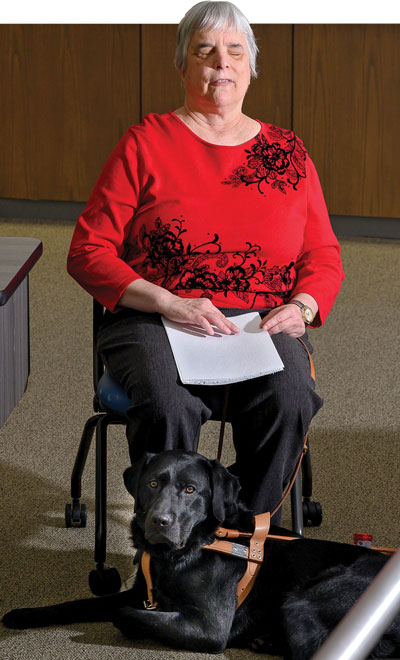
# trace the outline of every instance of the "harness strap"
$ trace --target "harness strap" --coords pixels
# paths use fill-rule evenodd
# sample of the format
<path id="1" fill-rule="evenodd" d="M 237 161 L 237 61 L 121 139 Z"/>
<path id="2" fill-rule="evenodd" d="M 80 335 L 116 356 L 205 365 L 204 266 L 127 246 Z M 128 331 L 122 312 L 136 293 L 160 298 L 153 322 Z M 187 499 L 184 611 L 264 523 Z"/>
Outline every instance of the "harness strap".
<path id="1" fill-rule="evenodd" d="M 144 606 L 146 610 L 154 610 L 158 608 L 158 604 L 153 600 L 153 587 L 150 569 L 150 563 L 151 557 L 149 553 L 145 551 L 143 551 L 141 559 L 141 568 L 146 582 L 148 599 L 143 602 Z"/>
<path id="2" fill-rule="evenodd" d="M 371 549 L 376 551 L 380 552 L 385 555 L 390 556 L 396 553 L 399 549 L 400 548 L 392 547 L 381 547 L 371 546 Z"/>
<path id="3" fill-rule="evenodd" d="M 222 527 L 218 527 L 216 531 L 215 530 L 215 535 L 219 538 L 234 538 L 245 537 L 249 538 L 253 535 L 252 534 L 251 532 L 244 532 L 237 530 L 233 529 L 229 529 Z"/>
<path id="4" fill-rule="evenodd" d="M 306 351 L 309 359 L 311 376 L 314 381 L 316 380 L 315 368 L 313 360 L 310 352 L 307 346 L 303 340 L 299 337 L 298 336 L 298 341 L 302 344 Z"/>
<path id="5" fill-rule="evenodd" d="M 250 543 L 248 547 L 233 542 L 222 540 L 218 538 L 211 544 L 202 546 L 203 549 L 226 553 L 240 558 L 247 559 L 247 566 L 244 574 L 238 583 L 237 588 L 237 608 L 239 607 L 253 588 L 256 577 L 264 558 L 264 544 L 269 532 L 270 524 L 270 513 L 268 512 L 254 516 L 254 522 L 255 526 L 253 534 L 240 532 L 237 530 L 228 530 L 224 528 L 218 528 L 217 533 L 220 531 L 229 538 L 237 538 L 240 536 L 250 537 Z"/>
<path id="6" fill-rule="evenodd" d="M 228 552 L 228 550 L 223 550 L 223 548 L 231 548 L 232 545 L 239 545 L 227 541 L 216 539 L 212 544 L 205 546 L 201 546 L 204 548 L 211 549 L 215 549 L 222 552 Z M 283 535 L 267 534 L 266 538 L 274 540 L 295 540 L 299 538 L 298 536 L 289 536 Z M 240 537 L 246 537 L 251 536 L 251 533 L 240 533 Z M 235 552 L 229 549 L 229 554 L 235 554 Z M 247 550 L 249 549 L 245 546 L 239 546 Z M 394 548 L 389 550 L 394 552 L 397 550 Z M 377 550 L 381 550 L 381 548 L 372 548 Z M 237 532 L 237 530 L 233 530 L 231 531 Z M 237 537 L 232 538 L 238 538 Z"/>
<path id="7" fill-rule="evenodd" d="M 270 525 L 270 513 L 268 512 L 254 516 L 255 527 L 253 535 L 250 540 L 249 550 L 249 556 L 246 571 L 237 585 L 237 609 L 242 603 L 253 588 L 256 577 L 260 569 L 261 564 L 264 558 L 264 543 L 269 531 Z"/>

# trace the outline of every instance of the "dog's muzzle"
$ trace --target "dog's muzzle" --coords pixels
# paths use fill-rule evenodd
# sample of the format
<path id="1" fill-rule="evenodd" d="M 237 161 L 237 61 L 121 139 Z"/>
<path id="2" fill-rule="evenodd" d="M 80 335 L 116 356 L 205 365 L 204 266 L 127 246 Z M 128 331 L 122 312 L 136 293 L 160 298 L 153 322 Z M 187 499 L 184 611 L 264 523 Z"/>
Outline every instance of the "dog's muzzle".
<path id="1" fill-rule="evenodd" d="M 148 542 L 152 544 L 166 544 L 172 547 L 182 547 L 184 543 L 181 537 L 181 532 L 180 525 L 177 524 L 176 518 L 173 514 L 159 511 L 149 511 L 145 523 L 145 537 Z"/>

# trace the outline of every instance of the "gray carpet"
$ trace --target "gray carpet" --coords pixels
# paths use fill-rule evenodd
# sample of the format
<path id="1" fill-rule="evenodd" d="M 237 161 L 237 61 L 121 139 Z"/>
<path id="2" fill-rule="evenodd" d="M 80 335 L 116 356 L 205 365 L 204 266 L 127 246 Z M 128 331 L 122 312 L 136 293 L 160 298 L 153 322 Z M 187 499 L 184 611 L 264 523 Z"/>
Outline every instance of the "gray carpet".
<path id="1" fill-rule="evenodd" d="M 1 554 L 1 614 L 13 607 L 38 605 L 90 595 L 86 577 L 93 564 L 94 472 L 93 451 L 89 456 L 83 487 L 89 514 L 87 529 L 65 529 L 63 509 L 69 498 L 70 473 L 83 424 L 91 412 L 91 300 L 65 273 L 65 262 L 73 225 L 3 220 L 0 225 L 0 235 L 38 237 L 43 241 L 44 254 L 31 273 L 31 375 L 26 393 L 0 432 L 1 474 Z M 323 503 L 324 520 L 320 529 L 306 529 L 309 536 L 351 542 L 355 531 L 371 532 L 377 545 L 395 546 L 400 544 L 398 519 L 400 490 L 399 449 L 399 290 L 400 242 L 356 239 L 342 241 L 345 281 L 334 308 L 323 329 L 311 332 L 317 375 L 317 386 L 326 403 L 312 424 L 311 439 L 315 498 Z M 134 645 L 124 640 L 111 624 L 84 624 L 23 632 L 8 631 L 0 626 L 0 659 L 60 660 L 65 658 L 158 660 L 167 656 L 183 660 L 209 657 L 203 654 L 170 651 L 150 641 Z M 128 451 L 121 427 L 111 430 L 109 456 L 108 563 L 117 567 L 125 579 L 131 571 L 128 523 L 133 505 L 124 489 L 120 475 L 128 463 Z M 208 422 L 202 435 L 200 452 L 215 457 L 218 425 Z M 229 649 L 222 655 L 230 660 L 257 658 L 255 653 Z M 228 431 L 222 462 L 233 459 Z M 287 506 L 283 515 L 288 526 L 290 510 Z"/>

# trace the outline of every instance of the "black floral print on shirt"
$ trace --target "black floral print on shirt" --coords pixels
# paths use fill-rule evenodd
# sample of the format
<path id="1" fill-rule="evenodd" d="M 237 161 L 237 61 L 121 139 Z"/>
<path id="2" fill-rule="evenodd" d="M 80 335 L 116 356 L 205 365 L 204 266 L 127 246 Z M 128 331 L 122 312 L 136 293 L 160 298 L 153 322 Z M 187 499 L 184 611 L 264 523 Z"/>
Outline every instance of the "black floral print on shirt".
<path id="1" fill-rule="evenodd" d="M 300 180 L 306 177 L 306 168 L 305 164 L 306 152 L 302 143 L 293 132 L 270 125 L 267 130 L 268 138 L 262 133 L 256 136 L 254 143 L 250 150 L 246 149 L 246 164 L 236 168 L 226 180 L 221 182 L 225 185 L 230 185 L 237 187 L 242 184 L 248 186 L 256 184 L 259 192 L 263 194 L 265 190 L 265 184 L 271 185 L 271 189 L 276 189 L 285 194 L 289 185 L 295 191 Z"/>
<path id="2" fill-rule="evenodd" d="M 226 295 L 233 293 L 251 308 L 255 302 L 257 295 L 268 296 L 268 293 L 279 296 L 284 300 L 293 287 L 295 278 L 294 261 L 285 266 L 267 266 L 267 259 L 262 260 L 258 255 L 261 249 L 259 245 L 247 242 L 245 248 L 233 253 L 223 252 L 220 238 L 216 233 L 210 241 L 197 245 L 185 244 L 184 235 L 187 231 L 184 227 L 184 220 L 174 219 L 165 224 L 157 217 L 154 229 L 149 230 L 143 225 L 139 233 L 139 241 L 131 248 L 129 257 L 145 253 L 145 257 L 140 266 L 140 273 L 151 281 L 173 292 L 196 290 L 203 290 L 202 297 L 213 298 L 213 294 L 220 293 Z M 138 244 L 142 245 L 141 251 Z"/>

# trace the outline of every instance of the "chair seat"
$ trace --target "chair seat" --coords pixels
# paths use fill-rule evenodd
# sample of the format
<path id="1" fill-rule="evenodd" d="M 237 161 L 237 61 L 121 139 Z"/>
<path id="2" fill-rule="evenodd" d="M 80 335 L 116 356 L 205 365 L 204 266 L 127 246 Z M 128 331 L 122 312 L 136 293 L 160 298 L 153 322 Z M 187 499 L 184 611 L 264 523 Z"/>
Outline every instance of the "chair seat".
<path id="1" fill-rule="evenodd" d="M 113 377 L 109 372 L 105 371 L 97 385 L 97 393 L 100 402 L 106 409 L 117 412 L 122 414 L 126 414 L 128 408 L 133 404 L 119 383 Z"/>

